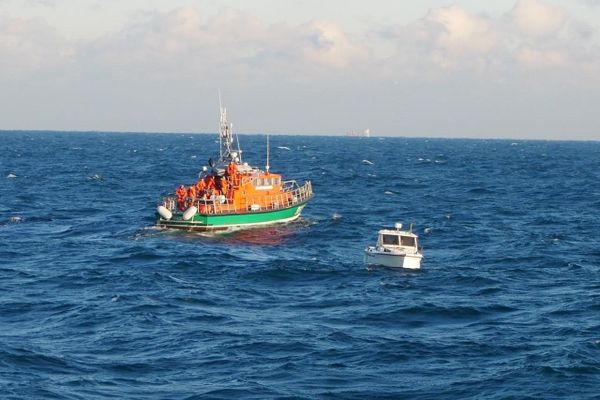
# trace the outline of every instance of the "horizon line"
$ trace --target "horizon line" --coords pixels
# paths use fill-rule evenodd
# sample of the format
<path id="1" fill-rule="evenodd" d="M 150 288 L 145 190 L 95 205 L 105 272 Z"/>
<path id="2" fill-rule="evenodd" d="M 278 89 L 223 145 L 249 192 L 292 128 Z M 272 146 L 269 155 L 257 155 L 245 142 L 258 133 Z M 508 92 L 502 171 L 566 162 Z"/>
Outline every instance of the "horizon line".
<path id="1" fill-rule="evenodd" d="M 384 135 L 372 135 L 368 137 L 362 136 L 353 136 L 346 134 L 319 134 L 285 133 L 261 132 L 239 132 L 235 134 L 247 136 L 271 135 L 280 136 L 328 137 L 344 137 L 356 139 L 400 138 L 409 139 L 437 139 L 460 140 L 487 140 L 510 141 L 542 141 L 565 142 L 600 142 L 600 139 L 586 139 L 572 138 L 568 139 L 548 138 L 530 138 L 500 137 L 496 136 L 490 137 L 445 136 L 438 136 L 434 135 L 430 136 Z M 77 133 L 132 134 L 148 134 L 157 135 L 161 134 L 170 135 L 217 135 L 217 132 L 197 132 L 141 131 L 123 131 L 101 130 L 64 130 L 42 129 L 0 129 L 0 133 L 68 133 L 66 134 Z"/>

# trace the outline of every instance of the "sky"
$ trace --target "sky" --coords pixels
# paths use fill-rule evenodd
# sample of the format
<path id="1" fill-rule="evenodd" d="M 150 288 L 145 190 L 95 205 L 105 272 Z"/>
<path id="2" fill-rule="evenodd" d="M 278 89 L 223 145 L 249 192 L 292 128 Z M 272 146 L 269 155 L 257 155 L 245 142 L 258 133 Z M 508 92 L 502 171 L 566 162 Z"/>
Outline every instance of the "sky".
<path id="1" fill-rule="evenodd" d="M 600 0 L 400 0 L 251 0 L 0 0 L 0 130 L 138 131 L 143 132 L 215 132 L 218 121 L 218 95 L 220 91 L 236 131 L 243 133 L 342 135 L 369 128 L 373 136 L 600 140 Z"/>

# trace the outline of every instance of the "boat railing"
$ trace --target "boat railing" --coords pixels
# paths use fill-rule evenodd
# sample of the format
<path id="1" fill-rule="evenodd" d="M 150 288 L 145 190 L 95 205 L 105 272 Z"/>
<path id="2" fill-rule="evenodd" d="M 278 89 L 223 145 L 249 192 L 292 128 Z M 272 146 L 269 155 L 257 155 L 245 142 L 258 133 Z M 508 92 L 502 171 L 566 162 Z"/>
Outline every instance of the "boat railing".
<path id="1" fill-rule="evenodd" d="M 186 205 L 197 207 L 198 211 L 203 214 L 233 214 L 238 213 L 243 210 L 245 212 L 262 212 L 288 208 L 296 204 L 300 204 L 307 201 L 313 196 L 312 183 L 308 180 L 301 186 L 295 181 L 286 181 L 282 183 L 282 191 L 274 195 L 247 198 L 240 208 L 232 204 L 231 200 L 223 196 L 219 196 L 209 199 L 204 198 L 198 199 L 186 198 Z M 171 211 L 177 210 L 177 202 L 174 196 L 168 195 L 162 199 L 162 205 Z"/>

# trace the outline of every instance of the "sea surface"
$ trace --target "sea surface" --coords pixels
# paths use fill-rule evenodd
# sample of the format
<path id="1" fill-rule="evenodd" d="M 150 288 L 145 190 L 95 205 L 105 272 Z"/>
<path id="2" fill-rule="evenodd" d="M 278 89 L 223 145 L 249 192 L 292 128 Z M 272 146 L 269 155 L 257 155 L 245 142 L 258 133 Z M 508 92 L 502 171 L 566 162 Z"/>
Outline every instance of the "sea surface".
<path id="1" fill-rule="evenodd" d="M 157 200 L 180 185 L 194 182 L 199 170 L 217 150 L 216 135 L 34 132 L 0 132 L 0 399 L 600 399 L 600 142 L 271 136 L 270 170 L 283 173 L 286 179 L 312 180 L 315 196 L 296 223 L 213 235 L 155 229 L 154 216 Z M 420 272 L 365 266 L 362 250 L 376 241 L 377 230 L 395 223 L 413 224 L 425 250 Z M 240 136 L 245 162 L 265 165 L 265 135 Z"/>

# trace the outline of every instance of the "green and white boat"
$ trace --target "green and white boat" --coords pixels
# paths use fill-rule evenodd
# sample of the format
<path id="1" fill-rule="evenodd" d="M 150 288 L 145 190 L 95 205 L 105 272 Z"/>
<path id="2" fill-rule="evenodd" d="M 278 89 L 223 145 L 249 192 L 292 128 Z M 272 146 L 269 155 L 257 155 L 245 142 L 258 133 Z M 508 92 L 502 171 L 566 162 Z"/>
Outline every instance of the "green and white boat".
<path id="1" fill-rule="evenodd" d="M 297 219 L 308 202 L 313 196 L 312 185 L 309 180 L 301 184 L 295 181 L 284 181 L 281 175 L 269 171 L 269 148 L 267 139 L 267 164 L 264 170 L 250 165 L 242 160 L 242 151 L 237 136 L 237 148 L 233 147 L 232 124 L 228 122 L 226 109 L 220 106 L 219 138 L 219 155 L 217 161 L 209 160 L 209 165 L 202 168 L 197 181 L 188 187 L 181 185 L 174 194 L 170 194 L 160 200 L 156 212 L 156 225 L 161 227 L 203 231 L 210 230 L 221 230 L 237 227 L 248 227 L 287 222 Z"/>

